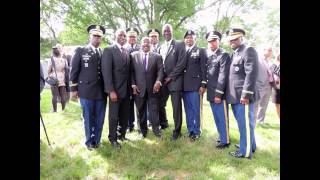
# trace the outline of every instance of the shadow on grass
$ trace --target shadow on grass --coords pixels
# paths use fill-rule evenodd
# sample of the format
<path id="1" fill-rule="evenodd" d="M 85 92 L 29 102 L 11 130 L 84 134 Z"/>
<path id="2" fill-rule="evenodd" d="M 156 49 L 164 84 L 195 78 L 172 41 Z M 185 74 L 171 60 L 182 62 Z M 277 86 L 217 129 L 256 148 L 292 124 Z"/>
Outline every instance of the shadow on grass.
<path id="1" fill-rule="evenodd" d="M 278 124 L 273 124 L 265 123 L 263 124 L 257 124 L 257 127 L 260 128 L 267 129 L 280 130 L 280 125 Z"/>
<path id="2" fill-rule="evenodd" d="M 65 149 L 63 148 L 58 147 L 54 148 L 50 147 L 44 142 L 40 141 L 40 179 L 83 179 L 88 173 L 88 167 L 84 159 L 79 156 L 77 156 L 71 157 Z"/>

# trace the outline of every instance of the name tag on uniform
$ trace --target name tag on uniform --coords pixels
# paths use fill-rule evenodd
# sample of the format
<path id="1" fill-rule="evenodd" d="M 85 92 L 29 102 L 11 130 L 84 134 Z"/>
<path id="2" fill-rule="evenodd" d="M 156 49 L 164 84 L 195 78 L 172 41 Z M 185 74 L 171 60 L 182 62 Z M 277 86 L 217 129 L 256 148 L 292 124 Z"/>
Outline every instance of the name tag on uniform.
<path id="1" fill-rule="evenodd" d="M 89 60 L 91 56 L 86 53 L 87 54 L 82 55 L 82 59 L 86 61 L 88 61 Z"/>
<path id="2" fill-rule="evenodd" d="M 88 63 L 84 63 L 85 67 L 87 68 L 88 67 Z"/>

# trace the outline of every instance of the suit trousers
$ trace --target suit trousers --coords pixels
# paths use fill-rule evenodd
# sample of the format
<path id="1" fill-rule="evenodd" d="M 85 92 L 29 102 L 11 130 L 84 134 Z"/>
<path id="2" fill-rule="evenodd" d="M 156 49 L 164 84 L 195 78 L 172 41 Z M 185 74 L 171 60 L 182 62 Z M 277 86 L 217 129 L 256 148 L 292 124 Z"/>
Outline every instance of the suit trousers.
<path id="1" fill-rule="evenodd" d="M 148 129 L 147 122 L 147 109 L 149 112 L 149 120 L 151 121 L 152 127 L 153 132 L 157 134 L 160 133 L 159 126 L 159 97 L 155 96 L 151 96 L 146 92 L 144 96 L 145 97 L 135 96 L 135 101 L 138 112 L 137 118 L 138 116 L 138 122 L 140 126 L 140 130 L 142 134 L 147 134 Z"/>
<path id="2" fill-rule="evenodd" d="M 182 92 L 180 91 L 169 91 L 167 87 L 168 86 L 163 86 L 162 88 L 161 86 L 161 91 L 160 108 L 160 125 L 162 125 L 161 123 L 165 123 L 169 122 L 165 119 L 167 119 L 165 107 L 168 99 L 169 95 L 171 96 L 171 100 L 172 106 L 173 116 L 175 127 L 173 131 L 173 135 L 179 135 L 181 134 L 182 116 Z"/>
<path id="3" fill-rule="evenodd" d="M 257 121 L 258 122 L 263 123 L 265 118 L 265 115 L 268 105 L 271 95 L 272 91 L 272 87 L 270 85 L 266 85 L 268 86 L 264 88 L 260 91 L 260 98 L 259 100 L 255 102 L 254 109 L 254 113 L 255 125 Z"/>
<path id="4" fill-rule="evenodd" d="M 104 121 L 105 117 L 106 103 L 107 103 L 105 99 L 97 100 L 91 100 L 83 98 L 80 97 L 80 102 L 82 109 L 82 116 L 84 120 L 84 126 L 86 139 L 85 143 L 87 146 L 96 144 L 100 144 L 100 142 Z"/>
<path id="5" fill-rule="evenodd" d="M 128 128 L 133 129 L 134 127 L 135 116 L 134 109 L 134 99 L 133 94 L 131 100 L 130 98 L 129 112 L 128 127 Z"/>
<path id="6" fill-rule="evenodd" d="M 116 141 L 117 139 L 117 131 L 118 123 L 120 126 L 120 134 L 123 136 L 125 136 L 128 123 L 129 113 L 130 101 L 129 97 L 121 98 L 118 97 L 118 99 L 116 102 L 112 102 L 109 96 L 109 133 L 108 138 L 110 142 Z"/>
<path id="7" fill-rule="evenodd" d="M 253 114 L 254 103 L 251 103 L 247 105 L 244 105 L 240 103 L 236 103 L 238 104 L 231 104 L 232 110 L 234 115 L 237 122 L 240 133 L 240 153 L 246 157 L 251 158 L 252 156 L 252 151 L 255 151 L 256 147 L 255 137 L 254 132 L 254 112 Z"/>

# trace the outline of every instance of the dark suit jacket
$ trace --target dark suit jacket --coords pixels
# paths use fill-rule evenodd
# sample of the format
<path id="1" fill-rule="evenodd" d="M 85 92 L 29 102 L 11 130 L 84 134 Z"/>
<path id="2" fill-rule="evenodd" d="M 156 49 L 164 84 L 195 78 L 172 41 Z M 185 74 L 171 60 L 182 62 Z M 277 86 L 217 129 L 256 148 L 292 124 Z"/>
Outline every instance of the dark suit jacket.
<path id="1" fill-rule="evenodd" d="M 183 80 L 183 71 L 186 65 L 185 54 L 186 56 L 184 43 L 179 43 L 174 40 L 172 40 L 170 47 L 167 54 L 166 55 L 164 61 L 164 78 L 168 77 L 172 78 L 171 82 L 169 82 L 167 86 L 168 86 L 169 91 L 182 91 L 183 87 L 182 88 Z M 159 51 L 160 53 L 162 46 L 161 48 L 160 46 Z"/>
<path id="2" fill-rule="evenodd" d="M 243 98 L 249 99 L 250 103 L 254 101 L 259 98 L 259 94 L 256 88 L 256 84 L 258 72 L 258 56 L 256 50 L 252 47 L 248 47 L 242 44 L 231 56 L 232 62 L 230 66 L 228 83 L 227 90 L 227 102 L 231 104 L 240 103 L 240 99 Z"/>
<path id="3" fill-rule="evenodd" d="M 104 83 L 104 91 L 109 94 L 112 90 L 116 92 L 118 97 L 120 98 L 124 98 L 128 96 L 129 96 L 130 70 L 130 59 L 129 52 L 125 55 L 122 54 L 120 49 L 116 45 L 112 45 L 112 46 L 105 48 L 103 51 L 101 64 L 102 68 L 102 72 Z"/>
<path id="4" fill-rule="evenodd" d="M 147 66 L 147 71 L 145 71 L 145 68 L 143 64 L 143 60 L 144 56 L 141 52 L 142 51 L 136 51 L 138 52 L 134 52 L 131 54 L 132 74 L 132 85 L 137 85 L 137 86 L 140 91 L 139 97 L 144 97 L 144 96 L 147 91 L 149 95 L 153 95 L 153 87 L 156 81 L 160 81 L 161 82 L 163 78 L 163 67 L 162 58 L 159 54 L 152 52 L 149 53 L 148 65 Z M 158 95 L 160 93 L 154 93 Z"/>
<path id="5" fill-rule="evenodd" d="M 78 91 L 79 97 L 88 99 L 93 100 L 106 98 L 106 94 L 103 91 L 103 83 L 101 73 L 101 57 L 95 53 L 93 49 L 88 45 L 85 47 L 80 47 L 76 49 L 71 61 L 70 86 L 71 91 Z M 101 55 L 101 49 L 100 52 Z"/>
<path id="6" fill-rule="evenodd" d="M 215 54 L 209 54 L 207 53 L 208 58 L 207 63 L 207 80 L 208 78 L 207 85 L 207 100 L 210 101 L 214 101 L 214 97 L 219 97 L 223 99 L 225 99 L 226 89 L 228 79 L 230 64 L 231 62 L 229 54 L 225 52 L 223 52 L 223 50 L 219 48 L 217 50 Z"/>
<path id="7" fill-rule="evenodd" d="M 183 78 L 183 90 L 186 91 L 198 91 L 200 87 L 200 86 L 205 87 L 206 87 L 207 80 L 206 75 L 206 63 L 207 59 L 205 51 L 205 49 L 201 48 L 200 48 L 195 45 L 186 55 L 185 57 L 186 61 L 186 67 L 184 71 Z"/>

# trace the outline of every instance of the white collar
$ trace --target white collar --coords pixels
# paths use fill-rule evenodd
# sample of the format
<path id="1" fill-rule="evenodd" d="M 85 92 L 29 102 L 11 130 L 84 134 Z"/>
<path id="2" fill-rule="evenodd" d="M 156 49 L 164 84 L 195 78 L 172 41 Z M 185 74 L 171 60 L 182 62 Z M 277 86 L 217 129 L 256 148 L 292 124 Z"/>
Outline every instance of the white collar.
<path id="1" fill-rule="evenodd" d="M 195 44 L 193 44 L 193 45 L 189 47 L 190 46 L 186 46 L 186 51 L 190 50 L 194 48 Z"/>
<path id="2" fill-rule="evenodd" d="M 124 45 L 122 46 L 118 43 L 117 42 L 115 43 L 116 45 L 119 49 L 121 52 L 121 47 L 125 48 Z"/>
<path id="3" fill-rule="evenodd" d="M 173 38 L 171 40 L 167 41 L 165 41 L 165 42 L 167 46 L 170 45 L 171 45 Z"/>
<path id="4" fill-rule="evenodd" d="M 149 50 L 146 54 L 143 50 L 140 51 L 142 54 L 143 55 L 147 54 L 148 57 L 150 55 L 150 51 Z"/>
<path id="5" fill-rule="evenodd" d="M 99 46 L 98 48 L 94 47 L 90 42 L 89 45 L 92 49 L 92 50 L 96 51 L 97 48 L 98 52 L 100 50 Z"/>

